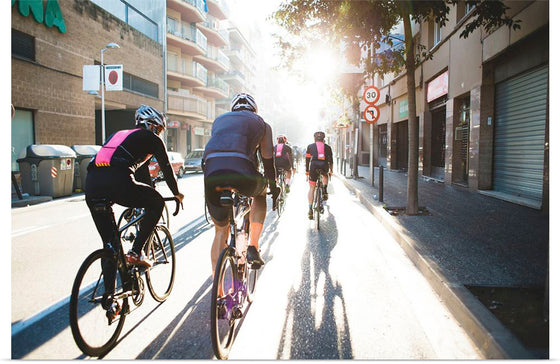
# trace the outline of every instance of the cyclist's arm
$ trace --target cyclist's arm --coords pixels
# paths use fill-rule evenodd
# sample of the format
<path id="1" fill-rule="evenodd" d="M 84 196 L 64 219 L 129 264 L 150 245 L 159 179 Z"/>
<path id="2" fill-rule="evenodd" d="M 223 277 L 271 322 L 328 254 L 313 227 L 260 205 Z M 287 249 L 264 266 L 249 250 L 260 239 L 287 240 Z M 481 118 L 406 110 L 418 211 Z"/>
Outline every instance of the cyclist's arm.
<path id="1" fill-rule="evenodd" d="M 175 175 L 171 166 L 169 160 L 163 141 L 158 137 L 154 133 L 154 150 L 153 154 L 157 161 L 164 176 L 165 180 L 167 184 L 174 196 L 179 195 L 179 192 Z"/>
<path id="2" fill-rule="evenodd" d="M 269 124 L 265 122 L 265 132 L 262 139 L 261 139 L 259 148 L 262 159 L 264 170 L 264 174 L 265 178 L 269 181 L 269 184 L 275 183 L 276 177 L 276 172 L 274 164 L 274 152 L 273 154 L 274 145 L 272 137 L 272 130 Z"/>
<path id="3" fill-rule="evenodd" d="M 152 187 L 154 187 L 149 171 L 149 160 L 137 169 L 134 176 L 136 181 L 147 184 L 148 185 Z"/>
<path id="4" fill-rule="evenodd" d="M 311 157 L 311 153 L 310 146 L 307 147 L 305 158 L 306 156 L 305 167 L 306 173 L 310 172 L 309 171 L 309 166 Z"/>
<path id="5" fill-rule="evenodd" d="M 334 165 L 332 150 L 331 146 L 325 145 L 326 153 L 326 157 L 329 167 L 331 174 L 333 171 L 333 163 Z"/>

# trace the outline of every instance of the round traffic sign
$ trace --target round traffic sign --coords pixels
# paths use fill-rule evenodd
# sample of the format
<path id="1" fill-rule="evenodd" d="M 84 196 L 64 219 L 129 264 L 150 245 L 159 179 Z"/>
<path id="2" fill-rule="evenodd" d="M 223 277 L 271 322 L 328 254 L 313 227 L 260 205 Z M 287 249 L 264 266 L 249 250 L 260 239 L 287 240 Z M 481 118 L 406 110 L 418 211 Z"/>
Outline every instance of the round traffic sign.
<path id="1" fill-rule="evenodd" d="M 117 83 L 118 79 L 118 73 L 116 71 L 112 70 L 112 72 L 111 70 L 108 76 L 108 79 L 110 84 L 115 85 Z"/>
<path id="2" fill-rule="evenodd" d="M 374 105 L 369 105 L 365 108 L 364 113 L 364 118 L 366 122 L 371 124 L 375 123 L 378 119 L 380 114 L 378 107 Z"/>
<path id="3" fill-rule="evenodd" d="M 378 101 L 380 97 L 380 93 L 378 89 L 374 86 L 370 86 L 366 88 L 365 89 L 363 95 L 363 99 L 366 103 L 370 104 L 374 104 Z"/>

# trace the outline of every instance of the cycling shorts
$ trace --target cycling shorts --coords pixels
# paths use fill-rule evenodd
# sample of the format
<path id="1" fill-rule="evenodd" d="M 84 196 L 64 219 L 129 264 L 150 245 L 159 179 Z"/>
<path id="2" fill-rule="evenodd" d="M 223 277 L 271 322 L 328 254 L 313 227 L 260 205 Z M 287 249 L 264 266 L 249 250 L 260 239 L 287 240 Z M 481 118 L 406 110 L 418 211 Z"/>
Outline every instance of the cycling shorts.
<path id="1" fill-rule="evenodd" d="M 324 161 L 315 161 L 310 163 L 309 170 L 309 183 L 314 185 L 316 182 L 319 176 L 319 174 L 318 170 L 321 169 L 327 174 L 329 170 L 329 167 L 328 162 Z"/>
<path id="2" fill-rule="evenodd" d="M 284 158 L 275 158 L 275 167 L 277 171 L 277 173 L 279 169 L 290 170 L 291 168 L 290 161 Z"/>
<path id="3" fill-rule="evenodd" d="M 267 181 L 255 168 L 251 162 L 242 158 L 232 157 L 224 157 L 222 158 L 212 158 L 205 161 L 204 170 L 205 197 L 209 212 L 216 222 L 220 222 L 222 226 L 227 223 L 229 207 L 222 207 L 219 202 L 221 192 L 216 191 L 216 187 L 232 187 L 244 195 L 249 197 L 266 195 Z"/>

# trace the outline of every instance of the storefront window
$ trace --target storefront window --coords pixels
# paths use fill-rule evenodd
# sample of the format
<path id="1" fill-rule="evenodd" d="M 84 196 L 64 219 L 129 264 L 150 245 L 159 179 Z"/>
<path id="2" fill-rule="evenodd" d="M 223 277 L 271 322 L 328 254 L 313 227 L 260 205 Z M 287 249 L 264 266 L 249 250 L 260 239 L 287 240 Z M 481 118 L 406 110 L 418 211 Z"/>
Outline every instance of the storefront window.
<path id="1" fill-rule="evenodd" d="M 12 130 L 11 137 L 11 165 L 12 171 L 19 171 L 19 166 L 17 162 L 20 153 L 29 145 L 34 144 L 34 131 L 33 112 L 26 110 L 20 110 L 16 109 L 11 125 Z"/>

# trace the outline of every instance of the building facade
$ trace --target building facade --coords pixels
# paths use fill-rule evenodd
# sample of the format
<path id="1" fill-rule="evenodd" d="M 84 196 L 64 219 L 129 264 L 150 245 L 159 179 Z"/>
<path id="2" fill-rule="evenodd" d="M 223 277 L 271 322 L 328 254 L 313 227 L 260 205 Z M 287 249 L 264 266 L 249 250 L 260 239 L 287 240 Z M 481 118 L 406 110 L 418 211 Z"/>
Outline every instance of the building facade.
<path id="1" fill-rule="evenodd" d="M 499 198 L 538 209 L 548 209 L 549 85 L 548 80 L 549 58 L 549 1 L 506 1 L 509 15 L 521 20 L 521 29 L 515 31 L 504 26 L 489 32 L 479 28 L 466 39 L 458 37 L 473 13 L 464 1 L 451 7 L 448 24 L 441 28 L 432 22 L 415 24 L 415 36 L 421 44 L 428 45 L 433 58 L 422 63 L 415 71 L 417 110 L 416 119 L 419 124 L 419 175 L 452 184 L 456 184 Z M 359 163 L 368 165 L 370 153 L 373 149 L 373 164 L 396 170 L 406 170 L 408 166 L 408 99 L 405 74 L 377 76 L 373 82 L 380 90 L 381 96 L 378 105 L 381 114 L 376 124 L 370 125 L 361 119 L 358 151 Z M 360 108 L 362 114 L 366 104 L 362 101 Z"/>
<path id="2" fill-rule="evenodd" d="M 12 121 L 12 171 L 18 171 L 17 158 L 28 144 L 59 144 L 68 146 L 77 145 L 101 144 L 101 100 L 98 94 L 92 95 L 82 89 L 84 65 L 99 65 L 101 61 L 101 51 L 108 43 L 117 43 L 120 48 L 107 50 L 104 54 L 104 64 L 123 64 L 123 91 L 115 92 L 105 91 L 106 127 L 106 137 L 118 130 L 134 126 L 134 112 L 140 104 L 148 104 L 163 110 L 164 101 L 163 74 L 163 50 L 162 45 L 88 0 L 59 0 L 46 2 L 30 2 L 14 1 L 12 7 L 12 103 L 14 110 Z"/>

